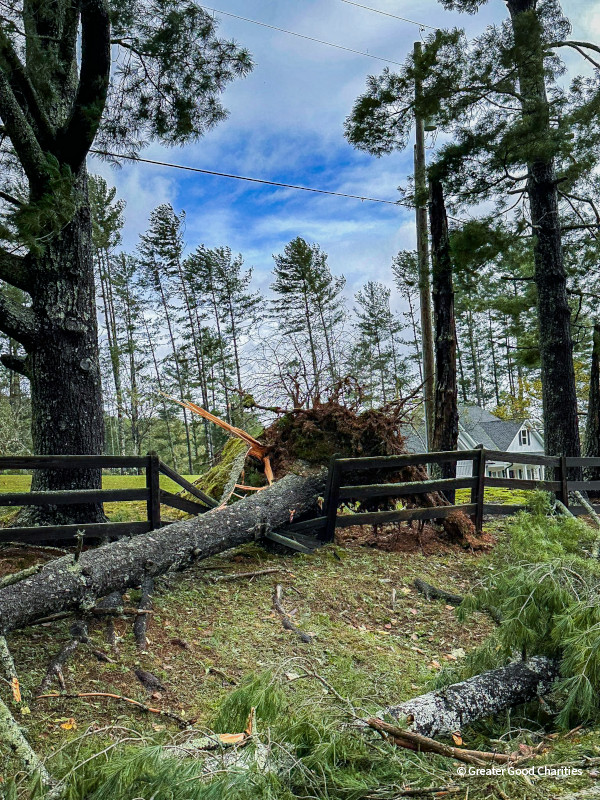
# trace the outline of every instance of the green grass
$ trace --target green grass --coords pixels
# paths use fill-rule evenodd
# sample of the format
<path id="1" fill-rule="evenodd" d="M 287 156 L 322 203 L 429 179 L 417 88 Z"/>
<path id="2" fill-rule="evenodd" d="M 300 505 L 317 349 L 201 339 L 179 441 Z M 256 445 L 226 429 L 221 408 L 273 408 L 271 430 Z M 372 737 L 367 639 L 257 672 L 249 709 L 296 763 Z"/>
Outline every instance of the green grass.
<path id="1" fill-rule="evenodd" d="M 522 490 L 514 490 L 490 487 L 486 487 L 485 492 L 484 499 L 486 503 L 494 504 L 527 505 L 535 492 Z M 460 489 L 456 491 L 456 503 L 461 504 L 470 503 L 471 489 Z"/>
<path id="2" fill-rule="evenodd" d="M 195 720 L 193 732 L 183 735 L 169 719 L 141 712 L 123 703 L 100 698 L 36 700 L 32 699 L 51 657 L 69 638 L 69 620 L 10 634 L 9 643 L 20 676 L 26 713 L 13 708 L 31 741 L 57 775 L 68 765 L 63 756 L 79 762 L 121 739 L 139 737 L 144 744 L 183 742 L 220 720 L 218 729 L 236 733 L 244 713 L 233 715 L 229 699 L 243 681 L 267 671 L 276 676 L 294 715 L 307 715 L 306 728 L 319 738 L 302 757 L 313 759 L 317 775 L 330 747 L 347 746 L 328 744 L 331 715 L 337 709 L 340 736 L 345 732 L 344 705 L 315 680 L 300 678 L 305 669 L 319 674 L 362 715 L 428 690 L 444 665 L 452 665 L 484 640 L 492 626 L 488 617 L 477 613 L 463 624 L 443 601 L 429 602 L 411 586 L 416 577 L 464 594 L 487 566 L 489 558 L 453 549 L 430 555 L 382 552 L 371 548 L 328 546 L 311 555 L 275 556 L 252 544 L 203 562 L 178 575 L 163 577 L 158 583 L 149 630 L 149 652 L 138 654 L 133 639 L 131 618 L 116 620 L 119 654 L 110 653 L 116 663 L 97 663 L 87 647 L 80 647 L 64 672 L 68 693 L 102 690 L 148 703 L 148 697 L 132 671 L 139 666 L 161 678 L 166 688 L 150 704 Z M 399 786 L 460 784 L 471 800 L 490 800 L 490 778 L 458 778 L 454 761 L 394 750 L 389 745 L 372 743 L 365 758 L 347 764 L 341 756 L 335 762 L 341 770 L 370 772 L 369 759 L 377 770 L 387 755 L 391 768 L 380 788 Z M 513 715 L 496 721 L 496 729 L 462 731 L 465 746 L 512 751 L 540 740 L 530 734 L 537 724 Z M 494 779 L 512 800 L 538 800 L 585 784 L 586 779 L 535 782 L 533 786 L 522 779 Z M 551 763 L 597 753 L 597 734 L 584 731 L 552 741 L 545 760 Z M 272 609 L 272 592 L 276 581 L 284 585 L 284 604 L 299 628 L 314 635 L 312 644 L 303 643 L 291 632 L 283 629 L 280 618 Z M 259 717 L 258 728 L 264 741 L 293 734 L 291 728 L 299 722 L 284 706 L 276 719 Z M 248 571 L 274 566 L 289 572 L 216 583 L 214 575 Z M 109 653 L 101 620 L 90 621 L 91 646 Z M 322 799 L 366 796 L 334 792 L 332 786 L 310 795 Z M 3 761 L 0 742 L 0 776 L 10 777 L 12 765 Z M 113 794 L 110 800 L 128 800 L 148 794 Z M 277 791 L 264 797 L 291 800 L 291 795 Z M 513 732 L 500 743 L 489 743 L 509 730 Z M 127 601 L 134 605 L 139 594 L 131 590 Z M 103 770 L 104 757 L 97 762 Z"/>
<path id="3" fill-rule="evenodd" d="M 105 511 L 109 519 L 114 522 L 137 521 L 147 520 L 147 510 L 145 501 L 118 501 L 104 504 Z M 102 477 L 102 489 L 128 489 L 145 488 L 146 482 L 145 475 L 121 475 L 109 474 Z M 0 479 L 0 493 L 16 493 L 29 491 L 31 484 L 31 474 L 1 474 Z M 19 510 L 14 507 L 0 507 L 0 526 L 9 524 Z M 161 488 L 172 493 L 179 493 L 183 489 L 168 477 L 161 475 L 160 480 Z M 162 518 L 167 519 L 174 517 L 173 510 L 163 505 L 162 510 Z M 195 475 L 185 475 L 186 480 L 192 482 L 199 477 Z"/>

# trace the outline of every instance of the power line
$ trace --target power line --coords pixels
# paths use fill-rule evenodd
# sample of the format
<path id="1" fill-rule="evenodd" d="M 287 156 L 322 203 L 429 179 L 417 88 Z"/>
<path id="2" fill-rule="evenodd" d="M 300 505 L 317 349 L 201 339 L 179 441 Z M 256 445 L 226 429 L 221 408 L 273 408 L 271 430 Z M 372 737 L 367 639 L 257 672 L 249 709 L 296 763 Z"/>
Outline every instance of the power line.
<path id="1" fill-rule="evenodd" d="M 197 4 L 201 8 L 205 10 L 220 14 L 267 28 L 293 36 L 345 51 L 374 59 L 380 61 L 393 64 L 399 66 L 403 65 L 399 62 L 378 56 L 326 41 L 285 29 L 280 28 L 263 22 L 244 17 L 228 12 Z"/>
<path id="2" fill-rule="evenodd" d="M 91 149 L 90 152 L 97 155 L 127 160 L 203 174 L 261 184 L 282 188 L 286 188 L 334 196 L 397 206 L 401 203 L 384 199 L 338 192 L 303 186 L 273 181 L 257 178 L 203 169 L 186 165 L 176 164 L 124 154 L 117 154 L 103 150 Z"/>
<path id="3" fill-rule="evenodd" d="M 407 18 L 400 16 L 378 9 L 373 8 L 353 1 L 354 0 L 342 0 L 340 1 L 363 9 L 399 20 L 405 22 L 416 25 L 424 29 L 439 30 L 436 27 Z"/>

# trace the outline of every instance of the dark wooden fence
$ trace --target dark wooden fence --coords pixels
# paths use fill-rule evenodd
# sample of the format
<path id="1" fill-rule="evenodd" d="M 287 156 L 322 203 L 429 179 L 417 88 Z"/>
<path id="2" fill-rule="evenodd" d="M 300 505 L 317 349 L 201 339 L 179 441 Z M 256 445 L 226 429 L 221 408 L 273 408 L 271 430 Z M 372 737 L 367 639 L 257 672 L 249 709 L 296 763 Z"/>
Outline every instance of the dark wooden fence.
<path id="1" fill-rule="evenodd" d="M 523 504 L 486 503 L 484 490 L 489 487 L 513 490 L 545 490 L 553 493 L 576 515 L 589 513 L 581 504 L 570 505 L 571 492 L 600 494 L 600 481 L 571 480 L 574 471 L 600 466 L 600 458 L 571 458 L 493 451 L 480 448 L 475 450 L 401 455 L 387 457 L 335 458 L 331 461 L 321 517 L 299 522 L 286 527 L 284 533 L 269 531 L 266 536 L 274 541 L 302 552 L 310 552 L 318 545 L 333 540 L 336 528 L 358 525 L 379 525 L 396 522 L 443 519 L 458 510 L 471 516 L 479 532 L 485 515 L 509 515 L 523 509 Z M 217 506 L 216 502 L 160 460 L 155 453 L 144 457 L 122 456 L 18 456 L 0 457 L 0 470 L 72 469 L 76 468 L 119 469 L 131 468 L 145 470 L 145 488 L 135 489 L 73 490 L 45 492 L 0 493 L 0 506 L 46 506 L 123 501 L 146 501 L 147 519 L 141 522 L 116 522 L 36 527 L 16 527 L 0 530 L 0 542 L 13 541 L 30 542 L 70 540 L 80 531 L 84 531 L 88 540 L 144 533 L 161 527 L 160 506 L 165 505 L 193 514 L 199 514 Z M 441 492 L 453 497 L 456 489 L 470 489 L 470 503 L 439 506 L 339 514 L 339 507 L 345 503 L 381 498 L 399 498 Z M 472 461 L 472 475 L 398 483 L 354 483 L 354 476 L 383 471 L 393 472 L 412 466 L 436 465 Z M 497 463 L 536 465 L 552 471 L 552 480 L 486 477 L 486 463 L 492 460 Z M 162 473 L 202 502 L 195 502 L 161 489 L 159 481 Z"/>
<path id="2" fill-rule="evenodd" d="M 388 457 L 334 458 L 331 462 L 322 517 L 297 524 L 287 529 L 293 537 L 309 531 L 318 532 L 320 542 L 333 541 L 335 529 L 358 525 L 380 525 L 393 522 L 442 519 L 457 511 L 461 511 L 471 516 L 478 531 L 482 529 L 483 518 L 487 515 L 510 515 L 524 509 L 522 504 L 487 503 L 485 499 L 485 489 L 489 487 L 517 490 L 545 490 L 553 493 L 576 515 L 589 513 L 582 505 L 570 505 L 570 494 L 575 491 L 600 494 L 600 481 L 569 480 L 569 475 L 574 469 L 600 467 L 600 458 L 570 458 L 521 453 L 494 451 L 479 448 L 474 450 L 401 455 Z M 356 513 L 338 513 L 341 504 L 380 498 L 397 498 L 441 492 L 453 497 L 456 489 L 470 489 L 470 502 L 464 504 Z M 396 471 L 413 466 L 436 465 L 472 461 L 472 475 L 398 483 L 355 483 L 352 476 L 371 472 Z M 552 471 L 553 480 L 542 480 L 490 477 L 486 476 L 486 464 L 490 461 L 511 464 L 536 465 Z"/>
<path id="3" fill-rule="evenodd" d="M 161 461 L 156 454 L 151 453 L 144 457 L 128 456 L 83 456 L 75 455 L 53 456 L 16 456 L 0 457 L 0 471 L 58 469 L 127 469 L 145 470 L 145 488 L 105 489 L 98 490 L 78 489 L 60 491 L 38 492 L 0 493 L 0 506 L 18 507 L 27 506 L 39 506 L 44 507 L 85 503 L 98 503 L 132 501 L 146 501 L 147 520 L 139 522 L 119 522 L 33 527 L 13 527 L 0 530 L 0 543 L 8 541 L 31 542 L 69 540 L 73 543 L 75 534 L 83 530 L 87 539 L 128 536 L 147 532 L 164 526 L 160 516 L 160 505 L 166 505 L 193 514 L 203 513 L 217 505 L 215 500 L 203 492 Z M 167 476 L 201 502 L 194 502 L 160 488 L 160 474 Z"/>

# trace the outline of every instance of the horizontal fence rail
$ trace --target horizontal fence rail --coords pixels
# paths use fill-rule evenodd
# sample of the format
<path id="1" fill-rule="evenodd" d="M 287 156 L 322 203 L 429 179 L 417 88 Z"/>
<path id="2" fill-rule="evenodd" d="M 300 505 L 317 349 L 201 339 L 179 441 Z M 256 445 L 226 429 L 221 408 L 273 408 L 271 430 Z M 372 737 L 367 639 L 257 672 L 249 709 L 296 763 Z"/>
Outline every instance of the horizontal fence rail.
<path id="1" fill-rule="evenodd" d="M 600 493 L 600 480 L 571 480 L 568 473 L 585 468 L 600 468 L 600 457 L 587 458 L 549 456 L 542 454 L 487 450 L 483 447 L 467 451 L 454 451 L 354 458 L 335 457 L 331 460 L 322 517 L 301 522 L 286 529 L 292 532 L 310 529 L 317 532 L 322 542 L 333 541 L 336 528 L 345 528 L 357 525 L 379 525 L 407 521 L 441 520 L 460 510 L 472 518 L 478 532 L 482 531 L 483 517 L 509 515 L 524 509 L 522 504 L 502 504 L 485 501 L 485 488 L 500 488 L 510 490 L 543 490 L 553 493 L 569 508 L 569 497 L 572 492 Z M 435 506 L 339 514 L 339 505 L 381 498 L 400 499 L 404 497 L 439 493 L 452 499 L 457 489 L 470 489 L 470 502 L 462 504 L 449 503 Z M 369 472 L 394 471 L 416 466 L 455 464 L 459 462 L 472 462 L 472 475 L 447 478 L 436 478 L 419 481 L 384 483 L 366 483 Z M 554 471 L 553 479 L 509 478 L 486 476 L 486 467 L 490 462 L 499 465 L 531 465 Z M 584 516 L 589 510 L 577 503 L 570 506 L 571 513 Z M 352 474 L 357 475 L 360 482 L 352 483 Z"/>
<path id="2" fill-rule="evenodd" d="M 195 515 L 204 513 L 219 505 L 216 501 L 160 460 L 156 454 L 151 453 L 146 456 L 62 455 L 34 456 L 0 456 L 0 471 L 13 470 L 70 470 L 135 468 L 145 472 L 145 488 L 103 489 L 73 489 L 56 491 L 0 492 L 0 507 L 51 507 L 141 501 L 146 503 L 146 520 L 137 522 L 98 522 L 70 525 L 13 527 L 0 529 L 0 543 L 13 541 L 35 543 L 47 541 L 74 541 L 75 535 L 82 532 L 90 539 L 116 538 L 146 533 L 170 523 L 161 521 L 161 504 Z M 188 492 L 195 500 L 180 496 L 160 488 L 160 474 L 169 478 Z"/>

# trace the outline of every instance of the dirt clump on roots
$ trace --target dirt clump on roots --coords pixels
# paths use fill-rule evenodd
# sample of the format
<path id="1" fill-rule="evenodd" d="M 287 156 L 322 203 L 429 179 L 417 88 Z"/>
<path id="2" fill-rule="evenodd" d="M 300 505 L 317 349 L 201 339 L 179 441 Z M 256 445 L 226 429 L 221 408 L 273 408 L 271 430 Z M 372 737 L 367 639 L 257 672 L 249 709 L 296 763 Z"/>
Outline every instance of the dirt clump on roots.
<path id="1" fill-rule="evenodd" d="M 402 454 L 407 452 L 404 438 L 400 433 L 403 416 L 401 404 L 392 404 L 380 409 L 371 409 L 358 413 L 351 408 L 332 401 L 328 401 L 310 408 L 296 410 L 277 419 L 264 433 L 263 441 L 267 444 L 276 480 L 291 470 L 296 462 L 300 461 L 317 466 L 327 465 L 334 454 L 348 457 L 379 456 Z"/>
<path id="2" fill-rule="evenodd" d="M 401 433 L 402 427 L 406 422 L 406 412 L 401 402 L 391 403 L 381 408 L 358 412 L 352 408 L 333 401 L 329 401 L 310 408 L 296 410 L 282 416 L 266 429 L 262 438 L 267 445 L 276 480 L 291 471 L 298 471 L 298 464 L 313 467 L 327 466 L 332 456 L 359 457 L 402 455 L 407 453 L 405 438 Z M 477 547 L 478 540 L 472 520 L 462 512 L 457 511 L 441 522 L 441 529 L 429 524 L 426 529 L 434 531 L 446 541 L 469 547 Z M 397 469 L 351 473 L 352 483 L 393 483 L 422 481 L 429 479 L 425 467 L 412 465 Z M 439 492 L 402 497 L 403 508 L 435 507 L 449 505 L 445 497 Z M 361 511 L 389 510 L 395 507 L 396 500 L 392 498 L 376 498 L 358 503 L 356 510 Z M 416 527 L 399 523 L 392 526 L 396 539 L 398 534 L 412 537 Z M 373 526 L 364 526 L 367 533 Z M 366 539 L 364 544 L 374 544 Z"/>

